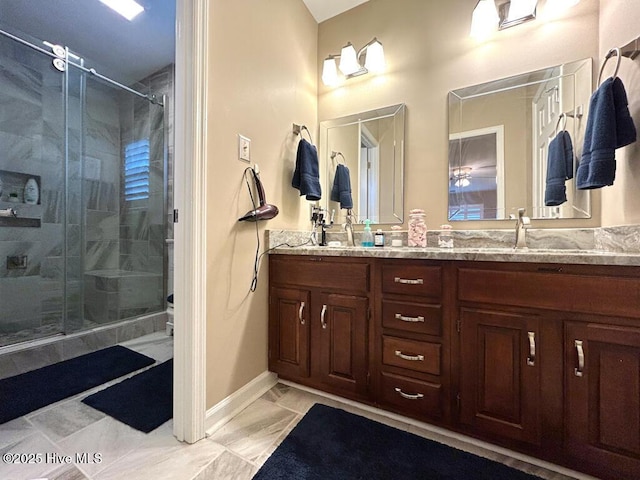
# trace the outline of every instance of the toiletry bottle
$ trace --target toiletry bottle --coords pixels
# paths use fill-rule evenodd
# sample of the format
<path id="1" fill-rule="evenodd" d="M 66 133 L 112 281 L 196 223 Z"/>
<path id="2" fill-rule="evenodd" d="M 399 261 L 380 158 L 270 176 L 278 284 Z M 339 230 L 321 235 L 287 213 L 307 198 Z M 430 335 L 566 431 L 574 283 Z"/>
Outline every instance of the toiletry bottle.
<path id="1" fill-rule="evenodd" d="M 403 246 L 403 242 L 401 230 L 401 226 L 395 225 L 390 228 L 392 228 L 391 241 L 391 246 L 394 247 L 401 247 Z"/>
<path id="2" fill-rule="evenodd" d="M 377 229 L 376 233 L 374 235 L 374 246 L 377 247 L 384 247 L 385 245 L 385 238 L 384 233 L 381 229 Z"/>
<path id="3" fill-rule="evenodd" d="M 451 232 L 452 230 L 452 225 L 445 224 L 440 226 L 441 230 L 438 236 L 438 246 L 441 248 L 453 248 L 454 246 L 453 241 L 453 237 Z"/>
<path id="4" fill-rule="evenodd" d="M 366 218 L 365 222 L 365 226 L 362 237 L 361 245 L 364 247 L 373 247 L 374 245 L 374 240 L 370 225 L 370 220 Z"/>

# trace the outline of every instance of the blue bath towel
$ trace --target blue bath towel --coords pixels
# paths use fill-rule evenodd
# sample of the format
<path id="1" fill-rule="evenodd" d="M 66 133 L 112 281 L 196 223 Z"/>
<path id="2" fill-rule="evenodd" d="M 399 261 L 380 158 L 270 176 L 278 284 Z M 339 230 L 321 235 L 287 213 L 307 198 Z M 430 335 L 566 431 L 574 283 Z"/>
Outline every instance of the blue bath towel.
<path id="1" fill-rule="evenodd" d="M 573 178 L 573 163 L 574 155 L 571 137 L 567 131 L 562 131 L 550 142 L 548 155 L 545 196 L 545 206 L 557 206 L 562 204 L 567 201 L 565 181 L 569 179 Z"/>
<path id="2" fill-rule="evenodd" d="M 348 167 L 342 164 L 338 164 L 335 174 L 330 199 L 333 201 L 340 202 L 340 209 L 353 209 L 353 203 L 351 189 L 350 175 Z"/>
<path id="3" fill-rule="evenodd" d="M 293 175 L 292 186 L 300 190 L 300 195 L 306 195 L 306 200 L 315 201 L 321 199 L 321 188 L 319 178 L 319 164 L 317 151 L 316 147 L 304 139 L 301 139 L 298 145 L 295 170 Z"/>
<path id="4" fill-rule="evenodd" d="M 614 184 L 616 165 L 615 156 L 615 150 L 636 141 L 636 129 L 629 111 L 625 88 L 621 80 L 616 77 L 607 79 L 594 93 L 591 99 L 589 117 L 587 123 L 582 157 L 576 175 L 577 189 L 594 189 Z"/>

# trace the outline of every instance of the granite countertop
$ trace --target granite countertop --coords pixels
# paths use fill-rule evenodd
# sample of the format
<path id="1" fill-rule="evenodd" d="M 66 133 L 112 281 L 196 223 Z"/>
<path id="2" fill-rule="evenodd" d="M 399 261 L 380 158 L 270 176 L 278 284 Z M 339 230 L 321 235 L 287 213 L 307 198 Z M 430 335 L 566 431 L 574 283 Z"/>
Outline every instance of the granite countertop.
<path id="1" fill-rule="evenodd" d="M 405 247 L 350 247 L 346 246 L 332 247 L 315 246 L 309 243 L 309 232 L 270 231 L 267 238 L 271 254 L 310 255 L 349 257 L 474 261 L 513 262 L 634 266 L 640 266 L 640 250 L 636 244 L 640 244 L 640 229 L 636 226 L 621 229 L 613 235 L 610 231 L 597 232 L 571 230 L 550 232 L 540 231 L 537 238 L 533 234 L 530 249 L 514 249 L 510 232 L 492 232 L 488 234 L 475 232 L 457 232 L 456 248 L 437 248 L 437 237 L 430 238 L 427 248 Z M 493 243 L 487 243 L 489 237 Z M 552 235 L 553 241 L 547 240 Z"/>

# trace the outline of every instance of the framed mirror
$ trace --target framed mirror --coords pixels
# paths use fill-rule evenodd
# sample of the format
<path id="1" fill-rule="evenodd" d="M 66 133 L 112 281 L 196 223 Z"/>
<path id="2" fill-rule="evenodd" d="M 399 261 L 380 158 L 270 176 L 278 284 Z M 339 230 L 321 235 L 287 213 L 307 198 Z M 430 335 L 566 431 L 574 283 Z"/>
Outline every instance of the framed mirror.
<path id="1" fill-rule="evenodd" d="M 328 211 L 335 210 L 335 223 L 342 223 L 347 211 L 348 201 L 345 201 L 344 190 L 345 171 L 348 175 L 351 189 L 352 212 L 357 222 L 362 223 L 368 218 L 372 224 L 394 224 L 403 222 L 404 160 L 405 115 L 406 108 L 403 103 L 374 110 L 320 122 L 320 161 L 324 165 L 326 181 L 323 186 L 324 198 Z M 343 190 L 343 197 L 338 193 Z"/>
<path id="2" fill-rule="evenodd" d="M 573 157 L 570 164 L 574 174 L 581 154 L 592 87 L 592 60 L 586 59 L 456 90 L 449 92 L 449 175 L 448 179 L 449 205 L 448 217 L 450 221 L 465 220 L 496 220 L 507 219 L 521 207 L 525 207 L 529 216 L 536 219 L 591 218 L 590 195 L 588 190 L 577 190 L 573 179 L 566 180 L 566 201 L 553 202 L 546 198 L 549 143 L 563 130 L 569 133 L 573 147 Z"/>

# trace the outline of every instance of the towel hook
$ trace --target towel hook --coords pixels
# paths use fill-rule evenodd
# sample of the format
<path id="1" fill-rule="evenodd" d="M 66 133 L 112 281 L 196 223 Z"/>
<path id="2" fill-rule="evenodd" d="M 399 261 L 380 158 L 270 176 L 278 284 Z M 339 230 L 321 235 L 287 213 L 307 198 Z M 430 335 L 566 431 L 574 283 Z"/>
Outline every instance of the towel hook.
<path id="1" fill-rule="evenodd" d="M 294 135 L 301 135 L 301 133 L 304 129 L 306 131 L 309 137 L 310 143 L 314 144 L 313 143 L 312 137 L 310 132 L 306 125 L 298 125 L 294 123 L 292 131 Z"/>
<path id="2" fill-rule="evenodd" d="M 617 47 L 610 50 L 605 57 L 600 70 L 597 85 L 599 86 L 601 82 L 601 79 L 604 68 L 609 59 L 617 55 L 617 61 L 615 69 L 612 78 L 616 78 L 618 73 L 621 62 L 622 53 L 620 48 Z"/>
<path id="3" fill-rule="evenodd" d="M 558 133 L 558 125 L 559 127 L 561 121 L 564 120 L 561 131 L 562 131 L 566 130 L 567 120 L 568 115 L 564 113 L 561 113 L 558 119 L 555 129 L 555 135 L 559 134 Z"/>

